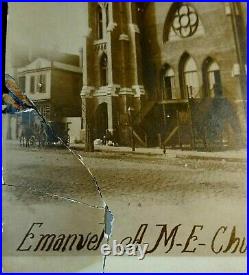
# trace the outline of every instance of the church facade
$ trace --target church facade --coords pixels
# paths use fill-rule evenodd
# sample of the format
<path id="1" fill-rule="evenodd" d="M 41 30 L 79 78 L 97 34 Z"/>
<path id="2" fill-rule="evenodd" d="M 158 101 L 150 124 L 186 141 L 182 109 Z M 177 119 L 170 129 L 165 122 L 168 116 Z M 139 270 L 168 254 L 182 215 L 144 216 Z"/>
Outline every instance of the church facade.
<path id="1" fill-rule="evenodd" d="M 245 53 L 246 45 L 246 9 L 243 3 L 219 2 L 214 3 L 192 2 L 148 2 L 144 3 L 126 2 L 93 2 L 88 4 L 88 23 L 89 31 L 83 42 L 83 86 L 81 94 L 82 104 L 82 140 L 89 138 L 93 140 L 104 136 L 107 130 L 111 133 L 115 142 L 121 145 L 129 145 L 133 137 L 137 145 L 146 146 L 172 146 L 185 144 L 193 146 L 200 136 L 207 137 L 207 133 L 218 127 L 217 123 L 212 124 L 212 112 L 221 116 L 222 142 L 240 131 L 243 137 L 243 126 L 245 122 L 246 82 L 246 57 Z"/>

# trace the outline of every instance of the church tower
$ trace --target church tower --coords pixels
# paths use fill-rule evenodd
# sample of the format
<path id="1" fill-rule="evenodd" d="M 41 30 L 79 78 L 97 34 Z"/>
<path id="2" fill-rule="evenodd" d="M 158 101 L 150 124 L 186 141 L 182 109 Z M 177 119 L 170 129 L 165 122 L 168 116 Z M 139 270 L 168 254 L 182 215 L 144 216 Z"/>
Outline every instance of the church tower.
<path id="1" fill-rule="evenodd" d="M 94 139 L 102 139 L 107 135 L 112 135 L 112 139 L 120 145 L 134 145 L 134 138 L 137 146 L 187 146 L 195 149 L 195 140 L 202 139 L 202 134 L 198 133 L 199 125 L 210 127 L 204 131 L 209 133 L 210 144 L 216 144 L 218 139 L 226 145 L 232 146 L 240 139 L 239 135 L 245 136 L 245 132 L 240 125 L 245 125 L 245 93 L 246 89 L 245 42 L 246 32 L 245 9 L 239 3 L 219 2 L 214 4 L 193 2 L 88 2 L 88 33 L 83 42 L 83 86 L 81 94 L 82 102 L 82 137 L 85 137 L 87 147 Z M 218 108 L 214 106 L 216 112 L 216 125 L 211 127 L 211 123 L 204 123 L 203 112 L 193 114 L 195 106 L 201 106 L 206 102 L 225 104 L 230 108 L 225 116 L 217 111 L 227 107 Z M 210 117 L 214 116 L 214 111 L 210 108 Z M 211 134 L 217 128 L 216 135 Z"/>
<path id="2" fill-rule="evenodd" d="M 130 125 L 134 115 L 138 113 L 145 96 L 145 92 L 142 79 L 141 48 L 139 23 L 139 15 L 140 9 L 136 3 L 128 2 L 88 2 L 88 25 L 89 29 L 88 34 L 84 39 L 83 50 L 83 86 L 81 94 L 82 102 L 83 132 L 83 137 L 87 127 L 92 130 L 92 139 L 103 138 L 107 129 L 119 144 L 128 145 L 130 138 Z"/>

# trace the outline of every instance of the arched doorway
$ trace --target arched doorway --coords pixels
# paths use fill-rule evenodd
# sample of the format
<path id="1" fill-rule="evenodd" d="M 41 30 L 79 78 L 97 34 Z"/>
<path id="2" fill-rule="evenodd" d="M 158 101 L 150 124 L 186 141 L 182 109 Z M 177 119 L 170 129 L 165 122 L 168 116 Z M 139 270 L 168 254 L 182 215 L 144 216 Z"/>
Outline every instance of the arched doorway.
<path id="1" fill-rule="evenodd" d="M 102 139 L 106 132 L 106 129 L 108 129 L 108 118 L 107 103 L 101 103 L 97 108 L 95 114 L 95 120 L 94 135 L 94 139 Z"/>

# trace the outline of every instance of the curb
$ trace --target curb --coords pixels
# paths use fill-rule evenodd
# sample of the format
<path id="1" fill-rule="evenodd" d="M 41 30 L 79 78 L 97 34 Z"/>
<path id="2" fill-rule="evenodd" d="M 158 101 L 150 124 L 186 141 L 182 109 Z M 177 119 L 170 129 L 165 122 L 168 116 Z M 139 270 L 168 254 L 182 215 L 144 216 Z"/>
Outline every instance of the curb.
<path id="1" fill-rule="evenodd" d="M 162 156 L 169 157 L 173 157 L 181 159 L 185 159 L 208 160 L 220 161 L 235 162 L 239 162 L 241 163 L 246 162 L 246 158 L 236 157 L 213 156 L 196 155 L 184 154 L 180 154 L 172 152 L 166 152 L 166 154 L 153 152 L 141 152 L 137 151 L 113 150 L 105 150 L 100 148 L 96 148 L 93 152 L 113 153 L 117 153 L 125 155 L 131 154 L 136 155 L 141 155 L 158 157 Z M 84 150 L 84 146 L 71 145 L 70 148 L 76 150 Z"/>
<path id="2" fill-rule="evenodd" d="M 201 156 L 185 155 L 176 155 L 176 158 L 187 159 L 204 160 L 212 160 L 216 161 L 231 162 L 239 162 L 241 163 L 246 162 L 246 159 L 242 158 L 237 158 L 225 157 L 205 156 Z"/>

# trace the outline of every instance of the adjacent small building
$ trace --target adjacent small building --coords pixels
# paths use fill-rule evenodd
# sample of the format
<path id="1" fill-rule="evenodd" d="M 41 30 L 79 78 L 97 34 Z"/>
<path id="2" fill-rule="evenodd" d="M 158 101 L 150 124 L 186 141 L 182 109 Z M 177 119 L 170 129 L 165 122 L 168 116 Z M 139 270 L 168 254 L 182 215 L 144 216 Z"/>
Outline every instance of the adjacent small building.
<path id="1" fill-rule="evenodd" d="M 38 58 L 29 64 L 21 68 L 17 68 L 17 74 L 19 86 L 24 92 L 36 105 L 44 117 L 48 120 L 61 122 L 66 117 L 81 117 L 81 104 L 80 93 L 82 85 L 82 71 L 80 67 L 62 63 L 57 61 L 53 61 L 43 58 Z"/>
<path id="2" fill-rule="evenodd" d="M 82 122 L 81 99 L 80 94 L 82 86 L 82 67 L 80 61 L 80 56 L 68 54 L 63 54 L 58 52 L 44 51 L 40 50 L 40 54 L 36 55 L 38 51 L 33 54 L 33 56 L 29 55 L 29 61 L 24 58 L 15 60 L 13 66 L 14 72 L 14 76 L 17 81 L 20 88 L 34 103 L 44 118 L 48 121 L 64 123 L 66 128 L 68 126 L 71 143 L 80 139 L 81 120 Z M 14 114 L 8 116 L 6 135 L 7 139 L 18 139 L 20 134 L 21 125 L 23 117 Z M 31 117 L 29 117 L 30 122 Z"/>

